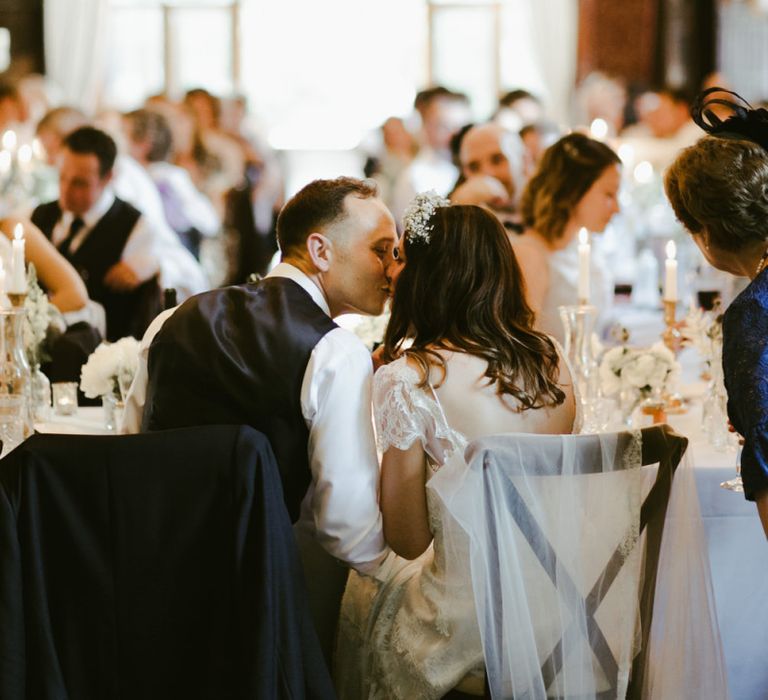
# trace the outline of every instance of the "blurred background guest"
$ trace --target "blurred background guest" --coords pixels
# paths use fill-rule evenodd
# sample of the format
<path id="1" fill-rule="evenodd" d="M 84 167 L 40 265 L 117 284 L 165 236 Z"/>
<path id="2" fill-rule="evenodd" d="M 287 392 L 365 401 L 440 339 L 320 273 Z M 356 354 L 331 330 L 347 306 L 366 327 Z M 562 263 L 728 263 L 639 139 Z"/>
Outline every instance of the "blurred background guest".
<path id="1" fill-rule="evenodd" d="M 562 341 L 565 334 L 557 307 L 577 303 L 578 256 L 576 246 L 578 233 L 581 228 L 593 233 L 601 233 L 619 209 L 618 196 L 621 179 L 620 160 L 614 151 L 603 143 L 581 134 L 574 133 L 563 137 L 545 152 L 538 170 L 528 183 L 522 199 L 522 217 L 526 229 L 523 235 L 513 239 L 512 243 L 525 280 L 528 303 L 536 315 L 536 327 Z M 593 254 L 591 276 L 592 300 L 604 318 L 609 310 L 613 293 L 613 284 L 605 265 Z"/>

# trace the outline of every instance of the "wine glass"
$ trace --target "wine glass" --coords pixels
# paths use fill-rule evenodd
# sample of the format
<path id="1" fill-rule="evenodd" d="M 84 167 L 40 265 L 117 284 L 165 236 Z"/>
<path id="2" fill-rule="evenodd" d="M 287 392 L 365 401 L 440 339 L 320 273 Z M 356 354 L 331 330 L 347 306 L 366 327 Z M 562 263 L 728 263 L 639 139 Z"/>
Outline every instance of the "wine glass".
<path id="1" fill-rule="evenodd" d="M 742 478 L 740 475 L 741 469 L 741 463 L 742 445 L 739 444 L 736 454 L 736 462 L 735 467 L 737 476 L 731 479 L 725 481 L 720 484 L 720 487 L 738 493 L 743 493 L 744 490 Z"/>

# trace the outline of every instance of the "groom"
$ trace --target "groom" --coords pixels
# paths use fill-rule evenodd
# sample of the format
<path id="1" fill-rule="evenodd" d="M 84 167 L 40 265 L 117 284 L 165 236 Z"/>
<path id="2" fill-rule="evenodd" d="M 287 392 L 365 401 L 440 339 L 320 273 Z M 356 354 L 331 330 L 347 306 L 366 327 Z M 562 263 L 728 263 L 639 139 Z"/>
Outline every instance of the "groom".
<path id="1" fill-rule="evenodd" d="M 374 571 L 389 551 L 384 541 L 377 497 L 379 472 L 370 412 L 372 365 L 368 351 L 358 338 L 335 324 L 331 318 L 343 313 L 380 314 L 389 292 L 388 271 L 396 238 L 394 220 L 369 182 L 345 177 L 315 181 L 306 186 L 283 207 L 276 226 L 283 261 L 258 284 L 227 287 L 192 297 L 166 319 L 149 347 L 147 391 L 142 422 L 143 431 L 207 424 L 250 424 L 267 435 L 278 460 L 287 508 L 297 528 L 312 598 L 317 586 L 334 588 L 328 576 L 336 579 L 333 605 L 327 598 L 315 602 L 327 620 L 316 622 L 326 650 L 330 647 L 334 627 L 346 571 L 319 553 L 316 542 L 337 561 L 369 574 Z"/>

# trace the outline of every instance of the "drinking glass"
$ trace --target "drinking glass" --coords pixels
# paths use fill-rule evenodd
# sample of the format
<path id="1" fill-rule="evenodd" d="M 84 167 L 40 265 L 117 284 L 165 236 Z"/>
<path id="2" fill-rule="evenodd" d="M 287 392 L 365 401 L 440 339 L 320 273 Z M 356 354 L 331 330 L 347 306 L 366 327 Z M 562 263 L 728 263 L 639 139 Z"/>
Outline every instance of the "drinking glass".
<path id="1" fill-rule="evenodd" d="M 720 487 L 734 492 L 741 493 L 744 491 L 742 477 L 740 476 L 741 466 L 742 445 L 740 443 L 736 455 L 736 462 L 735 467 L 737 476 L 731 479 L 721 482 Z"/>
<path id="2" fill-rule="evenodd" d="M 52 385 L 52 391 L 54 411 L 58 415 L 72 415 L 76 413 L 78 404 L 77 399 L 77 382 L 54 382 Z"/>
<path id="3" fill-rule="evenodd" d="M 0 395 L 0 439 L 2 442 L 2 455 L 4 456 L 18 445 L 24 440 L 25 414 L 24 396 L 16 394 L 7 394 L 5 395 Z"/>
<path id="4" fill-rule="evenodd" d="M 581 400 L 583 418 L 582 433 L 599 433 L 607 430 L 613 419 L 616 414 L 617 404 L 614 399 L 601 397 L 586 397 Z"/>

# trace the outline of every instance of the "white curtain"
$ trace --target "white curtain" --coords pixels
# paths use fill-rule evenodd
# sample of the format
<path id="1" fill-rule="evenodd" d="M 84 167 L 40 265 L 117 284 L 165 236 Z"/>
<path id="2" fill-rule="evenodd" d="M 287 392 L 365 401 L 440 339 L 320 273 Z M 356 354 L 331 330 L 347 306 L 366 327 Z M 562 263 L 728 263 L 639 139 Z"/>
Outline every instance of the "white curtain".
<path id="1" fill-rule="evenodd" d="M 60 91 L 64 104 L 77 107 L 88 113 L 93 112 L 98 106 L 99 94 L 106 63 L 106 35 L 109 0 L 47 0 L 44 4 L 44 29 L 46 66 L 48 77 Z"/>
<path id="2" fill-rule="evenodd" d="M 532 41 L 535 54 L 544 83 L 549 88 L 549 110 L 553 118 L 562 123 L 569 123 L 571 100 L 576 76 L 578 21 L 578 3 L 573 0 L 529 0 Z"/>
<path id="3" fill-rule="evenodd" d="M 576 74 L 578 18 L 578 3 L 574 0 L 505 0 L 502 6 L 502 44 L 500 48 L 500 76 L 503 89 L 523 87 L 544 99 L 549 117 L 564 125 L 570 124 L 570 103 Z"/>

